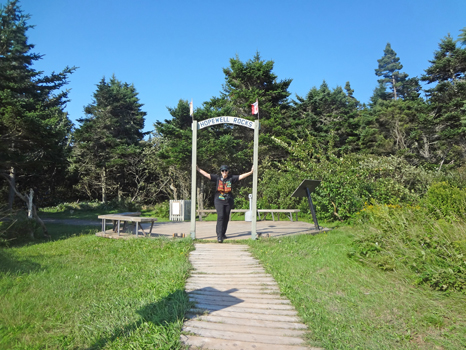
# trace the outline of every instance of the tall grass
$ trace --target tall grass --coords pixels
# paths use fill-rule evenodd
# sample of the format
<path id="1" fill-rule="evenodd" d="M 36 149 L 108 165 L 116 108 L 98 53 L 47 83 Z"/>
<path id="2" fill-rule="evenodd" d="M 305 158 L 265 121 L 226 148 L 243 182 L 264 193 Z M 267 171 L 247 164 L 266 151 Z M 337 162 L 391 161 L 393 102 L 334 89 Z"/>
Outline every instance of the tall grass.
<path id="1" fill-rule="evenodd" d="M 172 349 L 182 348 L 179 339 L 184 314 L 190 304 L 184 290 L 184 284 L 190 269 L 187 257 L 194 244 L 188 239 L 170 241 L 162 239 L 144 239 L 116 240 L 104 239 L 91 235 L 79 235 L 69 238 L 38 244 L 0 250 L 0 348 L 5 349 Z"/>
<path id="2" fill-rule="evenodd" d="M 365 229 L 358 232 L 351 255 L 364 262 L 375 265 L 384 270 L 397 270 L 404 273 L 418 284 L 425 284 L 436 290 L 447 291 L 451 289 L 466 293 L 466 224 L 463 220 L 445 216 L 439 211 L 437 217 L 430 215 L 427 207 L 376 205 L 368 205 L 361 212 L 357 221 Z"/>
<path id="3" fill-rule="evenodd" d="M 435 291 L 423 286 L 415 286 L 405 275 L 395 271 L 383 271 L 349 257 L 355 236 L 363 233 L 356 228 L 343 227 L 324 234 L 299 236 L 277 239 L 264 239 L 257 241 L 247 241 L 254 255 L 261 260 L 267 270 L 277 281 L 283 294 L 289 298 L 310 330 L 308 337 L 309 344 L 327 349 L 449 349 L 454 350 L 466 348 L 466 296 L 454 291 L 447 293 Z"/>

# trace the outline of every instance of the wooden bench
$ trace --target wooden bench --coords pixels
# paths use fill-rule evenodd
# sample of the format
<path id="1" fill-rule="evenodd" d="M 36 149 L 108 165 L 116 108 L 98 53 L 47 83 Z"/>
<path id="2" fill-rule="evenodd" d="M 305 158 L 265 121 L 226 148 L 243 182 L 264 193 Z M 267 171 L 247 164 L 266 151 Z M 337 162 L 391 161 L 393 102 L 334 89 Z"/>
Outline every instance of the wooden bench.
<path id="1" fill-rule="evenodd" d="M 297 214 L 296 215 L 296 221 L 298 221 L 298 213 L 301 211 L 298 209 L 259 209 L 258 212 L 258 216 L 259 220 L 265 220 L 268 213 L 270 213 L 272 216 L 273 221 L 275 221 L 274 217 L 274 213 L 278 214 L 277 215 L 277 221 L 281 220 L 280 219 L 280 213 L 288 213 L 290 219 L 293 223 L 293 213 Z M 260 214 L 262 213 L 264 214 L 263 219 L 261 219 Z"/>
<path id="2" fill-rule="evenodd" d="M 292 214 L 295 213 L 296 215 L 296 221 L 298 221 L 298 213 L 301 211 L 298 209 L 260 209 L 256 212 L 258 212 L 258 219 L 260 220 L 265 220 L 268 213 L 270 213 L 272 217 L 273 221 L 275 221 L 274 214 L 275 212 L 277 215 L 277 219 L 279 222 L 280 218 L 280 213 L 288 213 L 291 222 L 293 219 Z M 216 209 L 208 209 L 204 210 L 197 210 L 197 213 L 199 217 L 199 220 L 202 221 L 202 214 L 205 213 L 216 213 Z M 231 213 L 245 213 L 250 210 L 244 209 L 232 209 L 230 215 L 230 220 L 231 218 Z M 262 219 L 261 218 L 260 213 L 264 214 Z"/>
<path id="3" fill-rule="evenodd" d="M 126 212 L 123 213 L 99 215 L 98 218 L 102 220 L 102 231 L 105 232 L 106 230 L 106 220 L 113 220 L 113 232 L 117 232 L 120 237 L 121 222 L 123 222 L 123 226 L 122 230 L 124 230 L 127 222 L 134 222 L 134 228 L 133 232 L 138 238 L 138 232 L 140 227 L 145 237 L 146 233 L 140 224 L 150 222 L 151 224 L 150 228 L 149 235 L 152 233 L 152 229 L 155 221 L 157 221 L 157 218 L 145 217 L 141 217 L 139 212 Z"/>
<path id="4" fill-rule="evenodd" d="M 204 210 L 197 210 L 197 213 L 199 217 L 199 221 L 202 221 L 202 214 L 207 213 L 216 213 L 216 210 L 214 209 L 206 209 Z M 245 209 L 232 209 L 230 213 L 230 221 L 231 219 L 231 213 L 245 213 L 249 210 Z"/>

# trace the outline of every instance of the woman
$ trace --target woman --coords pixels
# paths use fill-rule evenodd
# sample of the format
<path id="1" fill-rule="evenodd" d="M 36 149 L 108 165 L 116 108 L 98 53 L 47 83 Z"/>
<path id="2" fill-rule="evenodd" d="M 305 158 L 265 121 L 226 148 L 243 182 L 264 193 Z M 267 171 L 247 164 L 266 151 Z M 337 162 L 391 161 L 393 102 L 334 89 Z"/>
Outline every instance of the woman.
<path id="1" fill-rule="evenodd" d="M 216 227 L 217 239 L 220 244 L 226 237 L 225 233 L 227 229 L 231 210 L 233 209 L 234 203 L 234 199 L 231 192 L 233 184 L 247 177 L 253 173 L 253 167 L 250 172 L 239 175 L 230 175 L 229 167 L 225 165 L 220 166 L 221 176 L 214 174 L 209 174 L 197 166 L 196 165 L 197 171 L 213 182 L 216 182 L 216 190 L 214 199 L 214 203 L 217 213 L 217 223 Z"/>

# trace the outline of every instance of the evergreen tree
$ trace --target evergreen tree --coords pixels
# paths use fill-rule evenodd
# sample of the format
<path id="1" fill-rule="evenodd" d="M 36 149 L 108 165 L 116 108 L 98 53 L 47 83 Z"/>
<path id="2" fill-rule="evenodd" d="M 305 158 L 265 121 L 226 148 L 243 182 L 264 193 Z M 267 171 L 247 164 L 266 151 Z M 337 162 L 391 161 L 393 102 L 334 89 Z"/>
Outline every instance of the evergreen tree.
<path id="1" fill-rule="evenodd" d="M 441 167 L 445 161 L 450 163 L 461 157 L 463 162 L 466 156 L 466 117 L 464 111 L 466 103 L 466 49 L 457 46 L 457 44 L 450 35 L 441 40 L 438 50 L 434 52 L 434 59 L 430 61 L 431 65 L 420 79 L 428 84 L 435 84 L 435 86 L 425 91 L 430 99 L 431 113 L 433 115 L 432 128 L 433 137 L 437 143 L 438 162 Z"/>
<path id="2" fill-rule="evenodd" d="M 397 56 L 395 51 L 391 47 L 390 43 L 387 43 L 386 47 L 384 50 L 384 56 L 378 60 L 378 67 L 375 71 L 376 76 L 383 77 L 377 81 L 381 84 L 390 86 L 392 93 L 388 95 L 392 99 L 397 100 L 398 96 L 398 91 L 406 80 L 408 76 L 408 74 L 400 72 L 403 67 L 399 61 L 401 60 Z"/>
<path id="3" fill-rule="evenodd" d="M 288 137 L 292 131 L 290 121 L 287 115 L 290 109 L 289 97 L 290 93 L 288 89 L 292 81 L 291 79 L 278 80 L 277 76 L 273 73 L 274 61 L 263 61 L 257 52 L 253 59 L 243 62 L 238 57 L 230 59 L 230 66 L 223 69 L 225 76 L 225 82 L 221 96 L 223 107 L 230 115 L 250 119 L 260 118 L 261 125 L 260 142 L 262 148 L 260 153 L 261 157 L 270 156 L 274 158 L 284 157 L 283 150 L 278 148 L 275 143 L 271 141 L 271 137 Z M 251 142 L 253 135 L 242 128 L 235 128 L 233 131 L 234 137 L 243 139 L 243 144 L 252 150 Z M 251 116 L 251 104 L 259 100 L 259 116 Z M 220 101 L 214 101 L 218 107 Z"/>
<path id="4" fill-rule="evenodd" d="M 293 110 L 290 114 L 290 118 L 293 130 L 296 130 L 297 138 L 304 139 L 308 133 L 317 139 L 320 144 L 327 145 L 329 149 L 344 151 L 353 149 L 357 138 L 357 130 L 358 126 L 356 122 L 358 111 L 359 102 L 355 99 L 349 81 L 345 86 L 346 94 L 339 85 L 332 91 L 324 80 L 319 89 L 313 87 L 309 92 L 305 98 L 297 96 L 297 101 L 293 101 Z"/>
<path id="5" fill-rule="evenodd" d="M 130 158 L 135 157 L 141 152 L 139 145 L 145 134 L 143 130 L 145 113 L 141 109 L 143 105 L 139 102 L 138 94 L 134 86 L 118 81 L 114 75 L 108 82 L 103 78 L 97 86 L 93 102 L 84 108 L 86 117 L 77 120 L 82 125 L 74 132 L 75 146 L 73 151 L 74 159 L 74 169 L 80 174 L 81 178 L 78 188 L 92 198 L 97 193 L 101 194 L 103 203 L 107 200 L 107 194 L 115 196 L 115 192 L 120 199 L 126 188 L 125 183 L 135 181 L 125 171 L 125 165 L 127 165 Z"/>
<path id="6" fill-rule="evenodd" d="M 370 137 L 364 141 L 368 142 L 365 148 L 370 153 L 385 155 L 394 155 L 401 156 L 412 163 L 419 164 L 423 159 L 422 153 L 424 145 L 424 137 L 427 131 L 421 121 L 422 116 L 426 113 L 427 106 L 423 100 L 409 101 L 405 101 L 398 99 L 397 101 L 393 100 L 379 101 L 375 107 L 369 112 L 373 117 L 370 122 L 365 136 Z M 368 132 L 372 129 L 372 133 Z"/>
<path id="7" fill-rule="evenodd" d="M 230 59 L 230 67 L 222 69 L 225 75 L 225 84 L 223 88 L 222 96 L 230 101 L 232 108 L 234 114 L 242 117 L 251 115 L 251 105 L 257 98 L 260 102 L 260 118 L 264 120 L 272 119 L 282 112 L 288 105 L 288 98 L 291 94 L 287 91 L 292 81 L 288 79 L 277 81 L 277 77 L 273 72 L 274 61 L 263 61 L 257 52 L 253 59 L 243 62 L 238 57 Z"/>
<path id="8" fill-rule="evenodd" d="M 54 73 L 47 75 L 33 69 L 33 64 L 43 56 L 32 52 L 34 45 L 28 43 L 26 31 L 32 27 L 27 22 L 31 16 L 22 13 L 17 0 L 13 0 L 0 8 L 0 173 L 2 177 L 9 180 L 12 191 L 16 191 L 16 182 L 18 182 L 20 192 L 32 186 L 40 189 L 46 187 L 58 179 L 63 180 L 58 174 L 63 174 L 66 167 L 67 147 L 69 143 L 69 136 L 72 124 L 63 110 L 67 101 L 68 92 L 61 89 L 67 82 L 67 77 L 76 69 L 67 67 L 59 73 Z M 13 201 L 10 195 L 10 207 Z M 49 175 L 44 179 L 43 174 Z"/>
<path id="9" fill-rule="evenodd" d="M 459 31 L 461 31 L 461 33 L 459 37 L 458 40 L 460 44 L 466 46 L 466 27 L 465 27 Z"/>

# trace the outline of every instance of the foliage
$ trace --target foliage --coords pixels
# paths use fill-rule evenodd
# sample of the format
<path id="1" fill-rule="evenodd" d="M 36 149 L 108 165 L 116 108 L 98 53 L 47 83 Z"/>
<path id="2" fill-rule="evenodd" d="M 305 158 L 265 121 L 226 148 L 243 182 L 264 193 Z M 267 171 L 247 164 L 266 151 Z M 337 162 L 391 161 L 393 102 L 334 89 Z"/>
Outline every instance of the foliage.
<path id="1" fill-rule="evenodd" d="M 15 188 L 17 180 L 20 191 L 28 190 L 33 186 L 37 192 L 53 192 L 56 186 L 64 181 L 67 165 L 67 158 L 69 151 L 70 135 L 72 124 L 64 110 L 65 105 L 68 100 L 68 90 L 61 90 L 67 83 L 68 76 L 76 69 L 67 67 L 60 72 L 47 75 L 33 68 L 34 63 L 44 56 L 32 52 L 34 45 L 28 44 L 26 32 L 32 27 L 27 22 L 31 16 L 22 13 L 17 0 L 13 0 L 0 7 L 0 173 L 9 174 Z M 44 179 L 44 174 L 52 175 Z M 10 207 L 12 203 L 12 197 L 10 197 Z"/>
<path id="2" fill-rule="evenodd" d="M 363 208 L 365 202 L 373 200 L 388 204 L 396 204 L 404 202 L 414 202 L 418 200 L 421 194 L 425 192 L 432 179 L 432 174 L 420 167 L 415 167 L 407 163 L 404 159 L 397 157 L 366 156 L 355 154 L 350 154 L 339 157 L 327 152 L 313 137 L 289 145 L 277 140 L 280 145 L 287 148 L 291 156 L 284 162 L 275 164 L 276 168 L 266 169 L 260 181 L 258 199 L 259 206 L 270 208 L 276 207 L 285 208 L 297 207 L 305 212 L 310 210 L 305 200 L 289 197 L 304 179 L 313 179 L 323 181 L 312 196 L 318 218 L 328 221 L 337 220 L 346 220 Z"/>
<path id="3" fill-rule="evenodd" d="M 326 82 L 324 81 L 319 89 L 313 87 L 305 97 L 296 96 L 297 101 L 292 100 L 293 108 L 290 112 L 290 125 L 294 131 L 294 135 L 288 135 L 288 139 L 295 141 L 309 134 L 319 139 L 322 144 L 330 145 L 340 151 L 344 151 L 353 150 L 358 139 L 357 131 L 358 127 L 356 120 L 357 119 L 359 102 L 352 95 L 354 91 L 348 81 L 345 86 L 346 94 L 340 86 L 331 91 Z"/>
<path id="4" fill-rule="evenodd" d="M 401 87 L 402 83 L 409 76 L 405 73 L 399 72 L 403 67 L 399 61 L 401 60 L 396 56 L 396 52 L 392 49 L 390 43 L 387 44 L 384 50 L 384 56 L 378 60 L 378 67 L 375 71 L 375 74 L 379 77 L 383 77 L 377 81 L 382 85 L 390 85 L 393 94 L 389 94 L 386 96 L 397 100 L 397 91 Z"/>
<path id="5" fill-rule="evenodd" d="M 357 235 L 354 244 L 354 249 L 350 255 L 365 262 L 375 265 L 384 270 L 408 270 L 412 277 L 413 282 L 417 284 L 425 284 L 438 291 L 456 290 L 466 294 L 466 247 L 465 243 L 466 225 L 464 221 L 452 222 L 445 218 L 437 218 L 431 215 L 429 210 L 420 206 L 407 206 L 372 204 L 367 206 L 356 216 L 355 223 L 364 225 L 365 229 Z M 439 190 L 435 184 L 432 193 L 426 202 L 437 202 Z M 463 194 L 463 208 L 465 203 Z M 433 194 L 434 200 L 430 199 Z"/>
<path id="6" fill-rule="evenodd" d="M 142 105 L 139 101 L 135 87 L 127 83 L 122 83 L 114 76 L 107 82 L 104 77 L 97 86 L 97 90 L 94 94 L 94 101 L 85 108 L 86 117 L 77 120 L 82 125 L 74 132 L 75 144 L 73 151 L 73 170 L 79 174 L 80 180 L 77 189 L 87 194 L 90 199 L 94 199 L 96 194 L 101 194 L 103 203 L 107 200 L 107 196 L 122 199 L 122 192 L 132 189 L 130 194 L 133 199 L 143 183 L 138 168 L 141 162 L 142 151 L 139 143 L 143 138 L 144 118 L 146 113 L 141 110 Z M 99 130 L 98 134 L 94 130 Z"/>
<path id="7" fill-rule="evenodd" d="M 432 115 L 431 128 L 434 135 L 433 140 L 437 142 L 437 147 L 442 156 L 441 165 L 445 162 L 457 162 L 462 165 L 466 156 L 465 150 L 466 121 L 464 112 L 466 97 L 466 49 L 457 46 L 457 44 L 450 35 L 441 40 L 438 50 L 434 52 L 434 58 L 430 62 L 431 66 L 426 69 L 424 75 L 420 78 L 428 84 L 434 84 L 434 87 L 426 90 L 427 95 L 430 99 Z"/>
<path id="8" fill-rule="evenodd" d="M 155 205 L 153 210 L 154 212 L 154 216 L 161 218 L 169 218 L 170 214 L 169 201 L 165 201 Z"/>
<path id="9" fill-rule="evenodd" d="M 466 47 L 466 27 L 465 27 L 459 31 L 461 31 L 460 37 L 459 35 L 458 41 L 461 45 L 465 45 Z"/>
<path id="10" fill-rule="evenodd" d="M 432 183 L 423 199 L 422 203 L 428 211 L 429 215 L 437 219 L 446 219 L 450 221 L 461 220 L 466 220 L 466 189 L 460 189 L 445 182 L 441 182 L 437 183 Z"/>
<path id="11" fill-rule="evenodd" d="M 24 211 L 7 211 L 9 212 L 0 213 L 0 247 L 27 243 L 28 242 L 33 242 L 44 237 L 40 234 L 42 231 L 40 226 L 34 219 L 29 219 Z"/>

